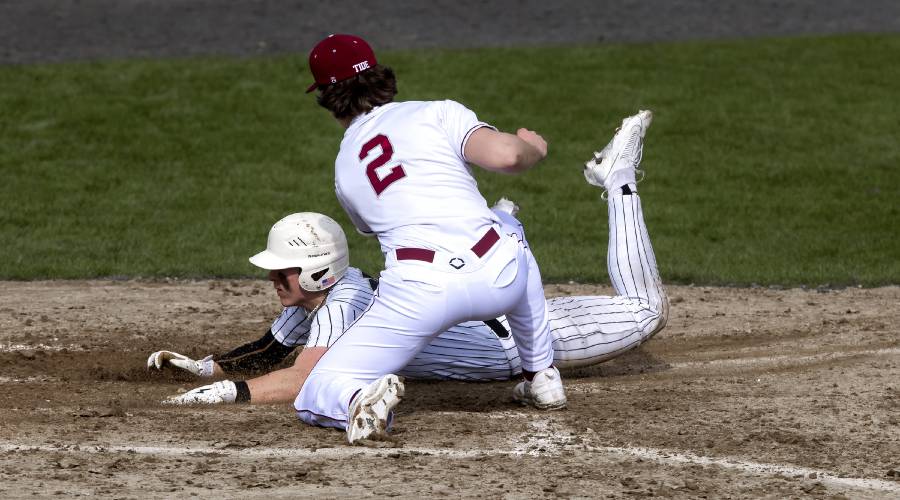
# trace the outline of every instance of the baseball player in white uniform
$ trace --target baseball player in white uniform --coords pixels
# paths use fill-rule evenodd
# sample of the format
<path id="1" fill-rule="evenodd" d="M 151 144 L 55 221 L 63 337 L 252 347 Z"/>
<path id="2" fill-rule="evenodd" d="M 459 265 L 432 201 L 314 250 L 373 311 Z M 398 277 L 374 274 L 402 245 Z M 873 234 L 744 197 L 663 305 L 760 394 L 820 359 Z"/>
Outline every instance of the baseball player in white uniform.
<path id="1" fill-rule="evenodd" d="M 633 178 L 640 161 L 643 135 L 650 123 L 649 111 L 625 119 L 613 141 L 586 164 L 585 175 L 589 183 L 609 189 L 609 239 L 607 266 L 617 296 L 560 297 L 548 299 L 549 328 L 554 348 L 554 365 L 561 368 L 585 366 L 605 361 L 637 347 L 664 327 L 669 308 L 659 275 Z M 149 356 L 148 367 L 159 368 L 170 365 L 203 377 L 223 376 L 251 370 L 268 370 L 284 359 L 297 345 L 305 345 L 305 351 L 330 347 L 370 303 L 378 283 L 347 264 L 346 240 L 335 221 L 318 214 L 294 214 L 275 224 L 270 233 L 267 252 L 279 254 L 294 265 L 333 284 L 317 292 L 322 301 L 305 308 L 284 300 L 284 285 L 279 275 L 297 269 L 273 271 L 269 274 L 286 306 L 264 337 L 223 355 L 196 360 L 170 351 L 159 351 Z M 464 322 L 437 336 L 400 371 L 400 375 L 420 379 L 501 380 L 521 375 L 520 359 L 505 316 L 494 320 Z M 303 364 L 300 357 L 293 367 L 281 370 L 287 377 L 260 378 L 251 397 L 247 382 L 225 381 L 195 389 L 170 400 L 175 403 L 228 403 L 238 401 L 257 403 L 289 402 L 295 398 L 308 370 L 297 370 Z M 492 209 L 502 222 L 502 232 L 514 235 L 528 247 L 521 224 L 514 217 L 517 206 L 503 199 Z M 524 381 L 515 388 L 513 398 L 528 404 L 530 393 Z M 290 246 L 289 241 L 307 241 L 309 246 Z M 283 378 L 291 382 L 279 385 Z"/>
<path id="2" fill-rule="evenodd" d="M 529 381 L 530 403 L 541 409 L 564 408 L 567 402 L 559 372 L 554 366 L 547 310 L 538 267 L 530 251 L 516 238 L 501 232 L 501 222 L 481 195 L 467 163 L 498 172 L 515 173 L 530 169 L 547 155 L 547 143 L 536 133 L 520 128 L 516 134 L 502 133 L 478 119 L 472 111 L 453 101 L 393 102 L 397 84 L 391 69 L 379 65 L 367 42 L 353 35 L 331 35 L 312 48 L 309 61 L 318 100 L 346 130 L 335 163 L 335 186 L 338 199 L 359 231 L 377 237 L 386 262 L 374 300 L 320 359 L 307 378 L 294 404 L 300 419 L 310 424 L 345 429 L 349 443 L 386 437 L 393 410 L 403 396 L 404 387 L 397 374 L 440 333 L 459 322 L 506 316 L 518 349 L 524 377 Z"/>

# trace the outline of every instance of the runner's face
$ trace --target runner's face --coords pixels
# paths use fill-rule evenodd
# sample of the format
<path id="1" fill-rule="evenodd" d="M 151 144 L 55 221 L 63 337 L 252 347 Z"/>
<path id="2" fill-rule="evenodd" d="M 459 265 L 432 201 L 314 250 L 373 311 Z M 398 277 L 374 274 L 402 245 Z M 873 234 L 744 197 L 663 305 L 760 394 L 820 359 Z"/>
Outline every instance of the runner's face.
<path id="1" fill-rule="evenodd" d="M 300 306 L 309 299 L 306 291 L 302 289 L 299 283 L 299 271 L 296 267 L 291 269 L 273 270 L 269 271 L 269 280 L 273 282 L 274 287 L 283 307 Z"/>

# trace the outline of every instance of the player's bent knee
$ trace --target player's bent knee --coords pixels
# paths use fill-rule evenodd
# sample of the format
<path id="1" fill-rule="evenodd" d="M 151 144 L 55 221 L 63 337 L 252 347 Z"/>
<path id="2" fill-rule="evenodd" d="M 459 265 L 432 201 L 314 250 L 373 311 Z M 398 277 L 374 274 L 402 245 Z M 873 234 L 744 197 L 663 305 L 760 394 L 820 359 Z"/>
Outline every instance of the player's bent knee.
<path id="1" fill-rule="evenodd" d="M 644 340 L 648 340 L 664 328 L 667 324 L 669 316 L 669 307 L 668 298 L 663 291 L 660 301 L 652 305 L 655 313 L 653 318 L 646 327 L 647 334 Z"/>

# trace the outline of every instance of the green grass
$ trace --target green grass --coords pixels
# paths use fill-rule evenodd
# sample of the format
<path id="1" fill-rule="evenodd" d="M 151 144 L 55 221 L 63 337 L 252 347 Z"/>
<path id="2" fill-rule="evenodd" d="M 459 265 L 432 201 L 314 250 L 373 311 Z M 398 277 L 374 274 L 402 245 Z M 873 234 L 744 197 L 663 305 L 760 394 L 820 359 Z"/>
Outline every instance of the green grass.
<path id="1" fill-rule="evenodd" d="M 548 48 L 394 52 L 379 55 L 400 74 L 401 100 L 453 98 L 470 106 L 481 118 L 509 131 L 522 125 L 539 131 L 550 141 L 551 155 L 541 166 L 519 177 L 476 173 L 483 193 L 491 202 L 503 194 L 517 200 L 546 281 L 605 282 L 606 213 L 598 192 L 584 184 L 579 167 L 592 151 L 605 144 L 621 118 L 641 107 L 655 110 L 656 118 L 648 134 L 643 162 L 648 178 L 640 185 L 647 221 L 665 280 L 713 284 L 900 284 L 900 95 L 899 36 L 849 36 L 779 40 Z M 354 234 L 333 193 L 332 164 L 343 131 L 303 90 L 310 79 L 303 56 L 259 59 L 200 59 L 169 61 L 136 61 L 0 67 L 0 279 L 118 276 L 243 276 L 260 274 L 246 259 L 264 246 L 268 229 L 276 219 L 297 210 L 329 213 L 348 227 L 354 263 L 373 272 L 382 266 L 376 243 Z"/>

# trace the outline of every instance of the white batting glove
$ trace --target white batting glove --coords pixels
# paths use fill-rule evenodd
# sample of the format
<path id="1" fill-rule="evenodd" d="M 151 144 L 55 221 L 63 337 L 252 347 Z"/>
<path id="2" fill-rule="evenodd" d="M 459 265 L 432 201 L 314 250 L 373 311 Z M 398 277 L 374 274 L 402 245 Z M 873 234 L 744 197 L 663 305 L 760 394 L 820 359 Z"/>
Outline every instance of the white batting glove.
<path id="1" fill-rule="evenodd" d="M 147 363 L 148 370 L 154 368 L 160 370 L 166 365 L 170 365 L 189 372 L 200 377 L 209 377 L 213 376 L 214 362 L 211 355 L 199 360 L 195 360 L 186 356 L 170 351 L 163 350 L 152 353 L 148 358 Z"/>
<path id="2" fill-rule="evenodd" d="M 180 405 L 209 404 L 227 404 L 234 403 L 237 396 L 237 389 L 234 382 L 228 380 L 224 380 L 208 385 L 196 388 L 177 396 L 173 396 L 162 401 L 163 404 Z"/>

